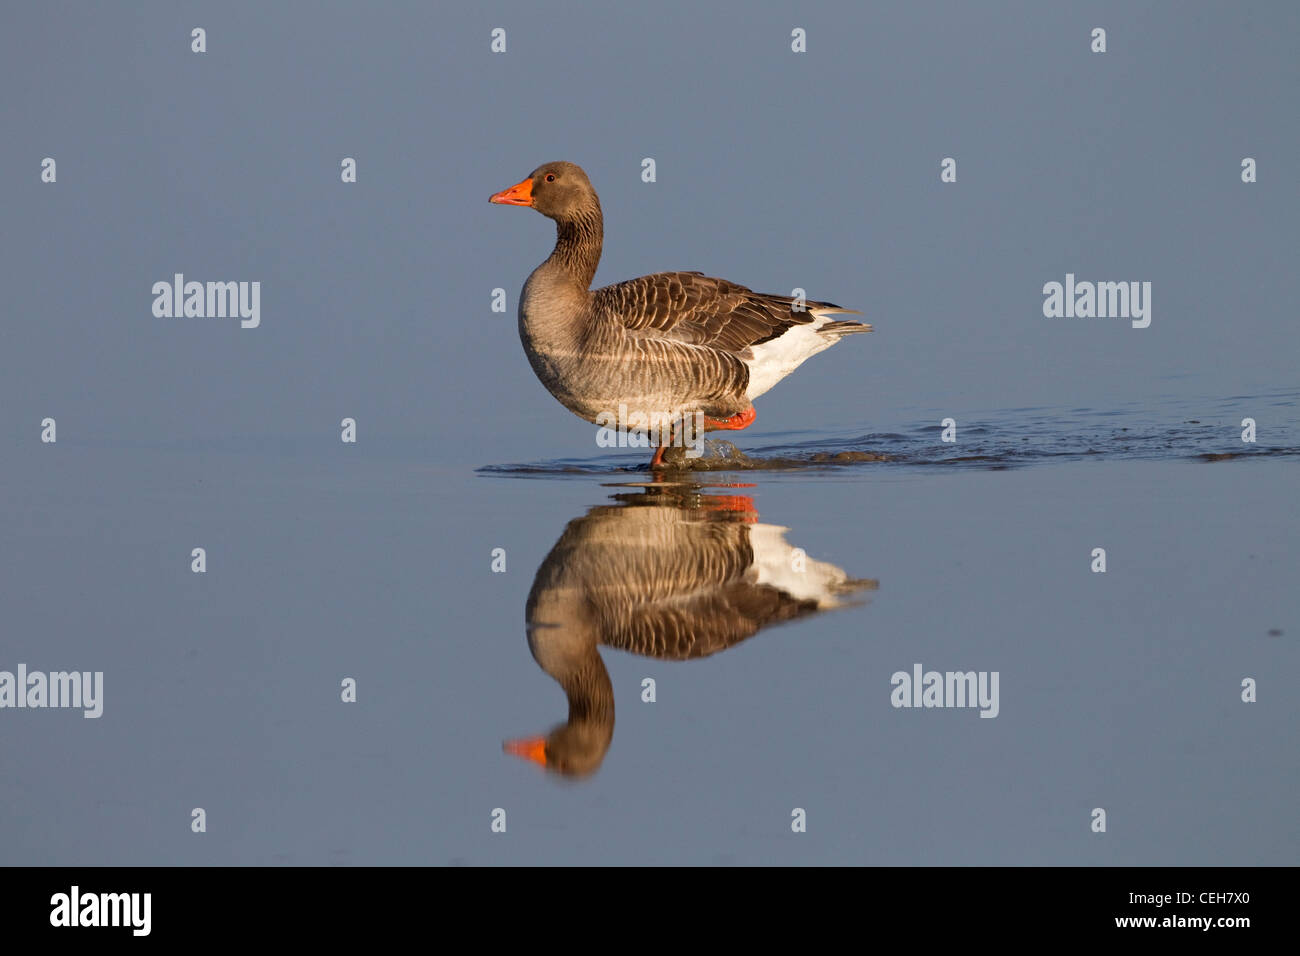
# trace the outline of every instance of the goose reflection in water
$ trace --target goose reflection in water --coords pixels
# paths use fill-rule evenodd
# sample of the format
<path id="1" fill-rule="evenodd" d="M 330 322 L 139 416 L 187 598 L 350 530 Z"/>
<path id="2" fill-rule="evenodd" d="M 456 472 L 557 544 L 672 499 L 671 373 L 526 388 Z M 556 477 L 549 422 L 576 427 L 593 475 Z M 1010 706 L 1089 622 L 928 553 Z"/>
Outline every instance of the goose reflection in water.
<path id="1" fill-rule="evenodd" d="M 610 677 L 596 647 L 604 645 L 653 659 L 680 661 L 706 657 L 734 646 L 767 627 L 851 604 L 855 593 L 876 588 L 875 580 L 850 579 L 842 568 L 804 556 L 785 540 L 786 528 L 760 523 L 751 498 L 744 495 L 710 493 L 705 485 L 662 483 L 613 496 L 616 504 L 598 506 L 571 522 L 539 568 L 525 606 L 529 648 L 540 667 L 560 684 L 569 700 L 568 720 L 546 735 L 505 742 L 505 751 L 567 776 L 585 776 L 598 770 L 611 743 L 615 721 L 614 694 Z"/>

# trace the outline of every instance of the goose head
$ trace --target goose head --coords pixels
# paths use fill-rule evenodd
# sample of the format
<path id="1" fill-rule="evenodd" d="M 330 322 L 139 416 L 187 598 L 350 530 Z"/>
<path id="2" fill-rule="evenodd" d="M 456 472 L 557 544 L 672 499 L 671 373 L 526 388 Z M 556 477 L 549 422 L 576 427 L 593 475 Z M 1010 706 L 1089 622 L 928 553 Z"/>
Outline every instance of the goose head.
<path id="1" fill-rule="evenodd" d="M 551 162 L 540 166 L 519 183 L 491 196 L 489 202 L 496 204 L 530 207 L 551 219 L 562 222 L 581 218 L 600 208 L 596 193 L 583 169 L 575 164 L 567 162 Z"/>

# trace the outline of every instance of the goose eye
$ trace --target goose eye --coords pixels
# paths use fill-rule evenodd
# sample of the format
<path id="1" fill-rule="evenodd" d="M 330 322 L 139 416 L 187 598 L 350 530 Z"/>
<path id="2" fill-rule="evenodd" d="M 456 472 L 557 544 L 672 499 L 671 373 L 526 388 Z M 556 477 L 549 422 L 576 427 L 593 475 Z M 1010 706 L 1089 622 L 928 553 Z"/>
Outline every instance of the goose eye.
<path id="1" fill-rule="evenodd" d="M 556 178 L 555 173 L 545 175 L 545 182 L 554 182 Z"/>

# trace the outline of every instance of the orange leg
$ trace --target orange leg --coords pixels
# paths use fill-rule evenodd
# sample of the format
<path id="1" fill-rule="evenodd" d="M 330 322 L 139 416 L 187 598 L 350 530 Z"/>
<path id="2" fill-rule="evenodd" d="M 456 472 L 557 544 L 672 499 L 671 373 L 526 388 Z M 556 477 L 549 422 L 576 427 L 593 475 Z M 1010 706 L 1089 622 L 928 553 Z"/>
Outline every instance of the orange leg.
<path id="1" fill-rule="evenodd" d="M 752 405 L 743 411 L 723 419 L 705 417 L 705 430 L 742 430 L 752 424 L 756 419 L 756 411 Z M 666 449 L 673 441 L 675 432 L 670 432 L 668 443 L 658 447 L 650 465 L 651 469 L 664 468 L 663 457 Z"/>
<path id="2" fill-rule="evenodd" d="M 752 405 L 748 409 L 724 419 L 705 418 L 706 429 L 717 430 L 741 430 L 752 424 L 756 418 L 756 411 Z"/>
<path id="3" fill-rule="evenodd" d="M 650 469 L 659 469 L 665 467 L 663 459 L 666 449 L 673 444 L 675 433 L 675 425 L 669 429 L 668 437 L 666 442 L 658 447 L 650 465 Z"/>

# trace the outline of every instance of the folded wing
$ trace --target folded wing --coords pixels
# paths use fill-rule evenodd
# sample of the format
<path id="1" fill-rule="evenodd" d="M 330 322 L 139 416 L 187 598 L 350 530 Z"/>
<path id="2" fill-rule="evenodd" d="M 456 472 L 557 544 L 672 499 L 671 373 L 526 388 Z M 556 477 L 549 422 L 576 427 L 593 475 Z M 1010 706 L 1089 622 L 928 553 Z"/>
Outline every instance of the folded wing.
<path id="1" fill-rule="evenodd" d="M 775 340 L 796 327 L 818 324 L 818 314 L 853 312 L 830 303 L 804 300 L 797 309 L 795 298 L 757 293 L 738 284 L 696 272 L 669 272 L 645 276 L 597 289 L 593 294 L 600 311 L 635 335 L 715 348 L 749 359 L 751 347 Z M 864 330 L 869 327 L 847 322 Z"/>

